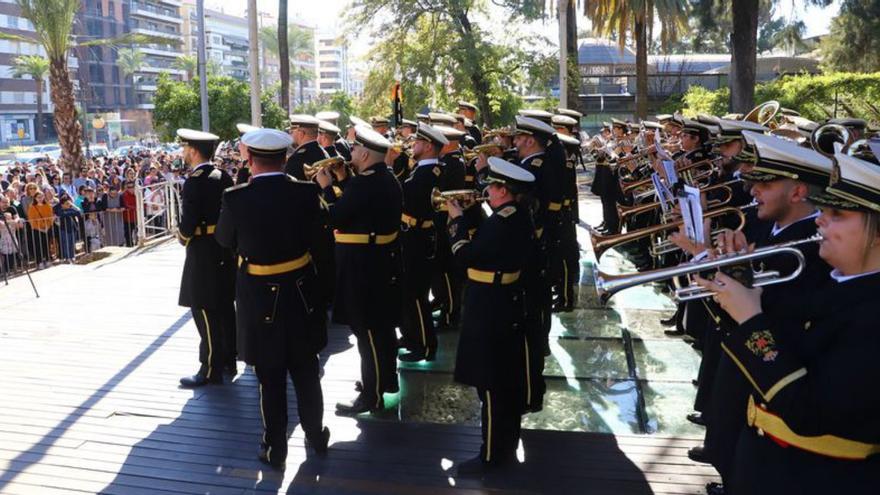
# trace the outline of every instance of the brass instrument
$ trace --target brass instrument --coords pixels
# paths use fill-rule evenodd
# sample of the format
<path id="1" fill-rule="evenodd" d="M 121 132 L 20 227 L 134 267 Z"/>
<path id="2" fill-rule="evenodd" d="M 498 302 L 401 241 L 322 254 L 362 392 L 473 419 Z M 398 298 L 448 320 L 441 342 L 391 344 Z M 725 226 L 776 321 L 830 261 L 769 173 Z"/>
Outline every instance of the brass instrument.
<path id="1" fill-rule="evenodd" d="M 312 165 L 304 164 L 303 169 L 306 179 L 311 180 L 323 169 L 327 167 L 333 168 L 344 163 L 344 159 L 340 156 L 335 156 L 314 162 Z"/>
<path id="2" fill-rule="evenodd" d="M 451 190 L 442 192 L 437 188 L 432 189 L 431 201 L 433 209 L 438 212 L 447 211 L 446 203 L 450 200 L 456 200 L 463 209 L 467 209 L 476 204 L 489 199 L 481 196 L 479 192 L 472 189 Z"/>
<path id="3" fill-rule="evenodd" d="M 411 152 L 412 144 L 414 140 L 412 136 L 405 138 L 401 139 L 399 138 L 394 141 L 391 146 L 391 149 L 398 153 L 404 153 L 410 156 Z"/>
<path id="4" fill-rule="evenodd" d="M 780 108 L 779 101 L 771 100 L 757 106 L 744 116 L 742 120 L 747 121 L 755 122 L 768 127 L 772 129 L 776 128 L 779 124 L 774 120 Z"/>
<path id="5" fill-rule="evenodd" d="M 676 231 L 684 224 L 683 219 L 673 222 L 656 225 L 620 234 L 603 235 L 590 228 L 591 241 L 597 262 L 607 250 L 639 239 L 666 234 Z M 746 220 L 745 215 L 741 209 L 732 207 L 725 207 L 705 212 L 702 219 L 718 219 L 730 214 L 738 218 L 738 226 L 735 230 L 741 230 Z M 652 252 L 655 245 L 661 245 L 665 238 L 661 242 L 652 242 Z M 675 251 L 671 249 L 667 252 Z"/>
<path id="6" fill-rule="evenodd" d="M 463 157 L 467 163 L 468 162 L 478 157 L 480 153 L 484 153 L 489 156 L 499 156 L 502 154 L 503 150 L 501 145 L 494 142 L 482 144 L 476 146 L 471 150 L 463 150 Z"/>
<path id="7" fill-rule="evenodd" d="M 833 159 L 835 152 L 835 144 L 840 143 L 845 151 L 854 141 L 853 135 L 848 128 L 842 125 L 826 123 L 813 130 L 810 136 L 810 144 L 814 150 L 829 158 Z"/>
<path id="8" fill-rule="evenodd" d="M 782 274 L 776 271 L 755 271 L 752 286 L 761 287 L 791 281 L 798 277 L 805 267 L 804 254 L 796 247 L 804 244 L 822 241 L 821 236 L 817 235 L 809 238 L 757 249 L 750 253 L 727 254 L 715 259 L 698 262 L 691 262 L 668 268 L 663 268 L 634 274 L 606 275 L 600 271 L 596 272 L 596 288 L 601 301 L 605 303 L 616 293 L 631 287 L 683 277 L 687 277 L 689 284 L 676 290 L 674 294 L 675 300 L 681 302 L 695 300 L 713 296 L 714 293 L 690 282 L 691 276 L 700 273 L 781 255 L 794 256 L 798 263 L 797 267 L 789 274 Z"/>
<path id="9" fill-rule="evenodd" d="M 653 210 L 660 208 L 661 201 L 656 202 L 641 204 L 630 206 L 617 204 L 617 207 L 621 222 L 626 221 L 629 217 L 634 216 Z M 724 194 L 724 198 L 713 200 L 707 203 L 708 207 L 716 208 L 725 206 L 729 203 L 733 196 L 733 192 L 731 188 L 733 182 L 740 182 L 738 181 L 732 181 L 707 187 L 701 190 L 701 193 L 707 193 L 720 190 Z"/>
<path id="10" fill-rule="evenodd" d="M 706 179 L 718 171 L 718 167 L 723 157 L 701 160 L 680 168 L 675 171 L 679 174 L 687 172 L 695 171 L 705 167 L 709 167 L 709 169 L 697 175 L 692 177 L 693 181 Z M 621 187 L 624 195 L 634 194 L 637 189 L 648 187 L 653 187 L 653 182 L 651 177 L 630 183 L 622 183 Z M 675 165 L 678 165 L 678 160 Z"/>

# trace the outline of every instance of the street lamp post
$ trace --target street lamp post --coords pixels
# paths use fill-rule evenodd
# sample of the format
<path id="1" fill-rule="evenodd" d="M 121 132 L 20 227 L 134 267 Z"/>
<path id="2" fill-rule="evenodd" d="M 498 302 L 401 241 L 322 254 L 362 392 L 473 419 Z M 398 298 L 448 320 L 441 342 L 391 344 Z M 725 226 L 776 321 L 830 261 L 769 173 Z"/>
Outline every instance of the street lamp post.
<path id="1" fill-rule="evenodd" d="M 198 68 L 200 84 L 201 122 L 203 132 L 209 132 L 210 128 L 208 105 L 207 79 L 206 68 L 207 62 L 205 17 L 204 0 L 197 0 L 196 7 L 197 5 L 198 39 Z"/>

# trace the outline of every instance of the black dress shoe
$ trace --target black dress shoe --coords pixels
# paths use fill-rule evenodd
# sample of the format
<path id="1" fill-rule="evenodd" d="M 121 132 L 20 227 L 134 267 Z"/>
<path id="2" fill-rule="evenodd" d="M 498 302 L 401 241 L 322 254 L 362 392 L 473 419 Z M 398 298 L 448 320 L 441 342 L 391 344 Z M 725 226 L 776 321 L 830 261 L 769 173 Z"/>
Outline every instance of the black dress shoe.
<path id="1" fill-rule="evenodd" d="M 707 495 L 724 495 L 725 492 L 723 484 L 715 482 L 711 482 L 706 484 L 706 491 Z"/>
<path id="2" fill-rule="evenodd" d="M 684 331 L 682 330 L 675 329 L 671 329 L 669 330 L 664 330 L 664 335 L 672 337 L 675 337 L 684 335 Z"/>
<path id="3" fill-rule="evenodd" d="M 258 454 L 258 459 L 263 463 L 275 469 L 282 470 L 285 468 L 286 456 L 286 452 L 280 452 L 281 449 L 271 449 L 264 445 L 262 445 Z"/>
<path id="4" fill-rule="evenodd" d="M 374 412 L 384 409 L 384 401 L 381 397 L 377 400 L 368 399 L 363 395 L 359 395 L 352 403 L 337 403 L 336 408 L 337 412 L 348 415 L 357 414 L 368 412 Z"/>
<path id="5" fill-rule="evenodd" d="M 664 319 L 660 319 L 659 323 L 663 326 L 668 327 L 672 327 L 676 325 L 677 321 L 677 313 L 672 314 L 669 318 Z"/>
<path id="6" fill-rule="evenodd" d="M 703 463 L 707 464 L 711 464 L 704 450 L 704 446 L 697 446 L 689 449 L 687 454 L 690 459 L 695 462 Z"/>
<path id="7" fill-rule="evenodd" d="M 436 356 L 436 351 L 433 351 L 427 354 L 423 352 L 411 352 L 398 357 L 399 360 L 405 362 L 413 362 L 426 361 L 430 362 L 435 360 Z"/>
<path id="8" fill-rule="evenodd" d="M 305 445 L 312 448 L 318 456 L 324 456 L 327 454 L 330 434 L 329 428 L 325 426 L 322 430 L 317 438 L 311 438 L 307 436 L 305 441 Z"/>
<path id="9" fill-rule="evenodd" d="M 191 376 L 180 378 L 180 385 L 185 388 L 196 388 L 211 384 L 223 384 L 222 376 L 218 374 L 208 379 L 204 373 L 200 372 Z"/>
<path id="10" fill-rule="evenodd" d="M 706 426 L 705 420 L 700 412 L 694 412 L 687 414 L 686 419 L 692 423 L 701 426 Z"/>

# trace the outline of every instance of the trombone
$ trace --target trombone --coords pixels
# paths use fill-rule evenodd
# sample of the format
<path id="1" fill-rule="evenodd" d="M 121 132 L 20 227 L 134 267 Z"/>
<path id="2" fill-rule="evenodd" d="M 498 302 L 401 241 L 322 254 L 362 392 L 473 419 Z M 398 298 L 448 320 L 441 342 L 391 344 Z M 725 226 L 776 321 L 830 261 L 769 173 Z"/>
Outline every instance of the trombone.
<path id="1" fill-rule="evenodd" d="M 303 169 L 305 177 L 309 180 L 313 179 L 321 170 L 328 167 L 332 168 L 344 163 L 344 157 L 336 156 L 314 162 L 312 165 L 304 164 Z"/>
<path id="2" fill-rule="evenodd" d="M 431 196 L 431 201 L 433 209 L 438 212 L 443 212 L 447 211 L 446 203 L 450 200 L 456 200 L 463 209 L 467 209 L 476 204 L 488 200 L 488 198 L 480 195 L 478 191 L 471 189 L 450 190 L 441 192 L 438 188 L 433 188 Z"/>
<path id="3" fill-rule="evenodd" d="M 463 157 L 467 163 L 479 156 L 479 154 L 484 153 L 489 156 L 500 156 L 503 151 L 500 144 L 493 142 L 476 145 L 472 150 L 464 150 Z"/>
<path id="4" fill-rule="evenodd" d="M 700 189 L 701 194 L 717 191 L 722 192 L 722 198 L 710 200 L 707 204 L 707 208 L 718 208 L 727 205 L 731 200 L 733 196 L 733 192 L 731 188 L 739 180 L 735 180 Z M 661 201 L 634 205 L 630 206 L 618 204 L 617 207 L 621 222 L 627 221 L 629 217 L 635 216 L 660 208 Z"/>
<path id="5" fill-rule="evenodd" d="M 685 221 L 679 220 L 674 222 L 656 225 L 620 234 L 603 235 L 591 229 L 590 234 L 594 253 L 598 261 L 607 250 L 629 242 L 678 230 Z M 745 214 L 742 209 L 733 207 L 725 207 L 705 212 L 702 219 L 715 219 L 730 215 L 738 219 L 738 226 L 733 230 L 741 230 L 746 222 Z M 672 252 L 678 249 L 674 244 L 665 245 L 662 243 L 670 241 L 666 240 L 651 244 L 651 254 L 655 256 Z"/>
<path id="6" fill-rule="evenodd" d="M 798 246 L 823 240 L 819 234 L 809 238 L 757 249 L 750 253 L 742 253 L 728 254 L 712 260 L 685 263 L 671 268 L 663 268 L 635 274 L 609 275 L 597 271 L 595 285 L 601 301 L 605 303 L 618 292 L 635 286 L 668 280 L 673 280 L 679 277 L 687 277 L 689 284 L 676 290 L 673 298 L 679 302 L 690 301 L 710 297 L 716 294 L 692 283 L 691 276 L 699 273 L 752 262 L 779 255 L 793 256 L 798 263 L 796 268 L 786 275 L 776 271 L 753 271 L 753 287 L 761 287 L 791 281 L 798 277 L 804 269 L 805 259 Z"/>

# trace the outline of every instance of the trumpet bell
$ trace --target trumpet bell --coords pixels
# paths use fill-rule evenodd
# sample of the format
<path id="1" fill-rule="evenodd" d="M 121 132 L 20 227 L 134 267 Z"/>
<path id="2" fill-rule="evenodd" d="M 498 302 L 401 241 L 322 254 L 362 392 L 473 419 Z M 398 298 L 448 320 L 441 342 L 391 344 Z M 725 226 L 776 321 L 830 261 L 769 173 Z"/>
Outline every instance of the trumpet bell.
<path id="1" fill-rule="evenodd" d="M 810 143 L 813 149 L 827 157 L 832 158 L 836 152 L 835 145 L 839 143 L 843 149 L 848 149 L 855 139 L 848 128 L 839 124 L 827 123 L 820 126 L 813 130 L 810 136 Z"/>
<path id="2" fill-rule="evenodd" d="M 448 210 L 446 205 L 447 201 L 456 200 L 462 207 L 466 209 L 476 204 L 489 199 L 478 195 L 478 191 L 471 189 L 441 191 L 437 188 L 433 188 L 431 198 L 432 206 L 435 211 L 442 212 Z"/>
<path id="3" fill-rule="evenodd" d="M 767 126 L 773 123 L 775 128 L 774 119 L 779 111 L 780 106 L 779 101 L 771 100 L 755 107 L 747 114 L 743 118 L 744 121 L 749 121 L 758 123 Z"/>
<path id="4" fill-rule="evenodd" d="M 319 172 L 323 169 L 329 167 L 334 167 L 344 163 L 344 157 L 336 156 L 314 162 L 312 165 L 304 164 L 303 168 L 305 176 L 309 179 L 313 178 Z"/>

